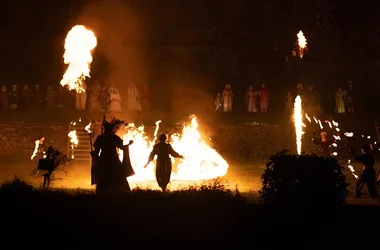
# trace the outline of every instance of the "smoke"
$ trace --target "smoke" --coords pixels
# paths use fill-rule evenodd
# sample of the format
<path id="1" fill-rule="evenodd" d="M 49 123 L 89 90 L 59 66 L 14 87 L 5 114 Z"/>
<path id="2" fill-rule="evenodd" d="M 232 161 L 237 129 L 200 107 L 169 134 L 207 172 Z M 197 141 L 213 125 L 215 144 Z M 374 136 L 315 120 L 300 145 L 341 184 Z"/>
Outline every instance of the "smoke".
<path id="1" fill-rule="evenodd" d="M 127 91 L 127 87 L 130 82 L 140 85 L 147 82 L 146 66 L 144 63 L 144 48 L 142 43 L 144 32 L 138 15 L 131 6 L 119 0 L 111 1 L 94 1 L 87 4 L 83 9 L 78 18 L 78 23 L 84 25 L 90 29 L 93 30 L 98 39 L 98 44 L 95 57 L 93 71 L 97 71 L 95 74 L 101 75 L 105 84 L 116 83 L 120 90 L 123 96 Z"/>

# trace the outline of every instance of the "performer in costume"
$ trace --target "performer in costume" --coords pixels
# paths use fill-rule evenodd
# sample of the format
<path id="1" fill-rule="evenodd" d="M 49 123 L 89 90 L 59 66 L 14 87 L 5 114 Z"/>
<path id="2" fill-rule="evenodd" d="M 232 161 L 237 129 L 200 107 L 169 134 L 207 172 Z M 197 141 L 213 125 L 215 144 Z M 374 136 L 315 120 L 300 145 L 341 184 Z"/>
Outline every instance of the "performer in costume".
<path id="1" fill-rule="evenodd" d="M 336 113 L 340 114 L 344 114 L 345 112 L 345 94 L 340 87 L 335 94 L 336 108 Z"/>
<path id="2" fill-rule="evenodd" d="M 378 191 L 376 185 L 376 172 L 374 168 L 375 163 L 375 159 L 374 158 L 370 153 L 370 146 L 366 145 L 363 145 L 361 149 L 362 154 L 360 155 L 356 155 L 353 149 L 349 146 L 348 145 L 348 150 L 352 155 L 355 159 L 363 165 L 363 168 L 361 173 L 357 181 L 355 198 L 360 198 L 362 195 L 362 189 L 365 184 L 367 184 L 367 188 L 372 199 L 373 198 L 378 198 L 379 196 Z"/>
<path id="3" fill-rule="evenodd" d="M 313 136 L 312 139 L 313 143 L 317 145 L 318 147 L 317 155 L 323 157 L 331 157 L 332 155 L 331 141 L 328 140 L 326 132 L 321 132 L 320 134 L 320 138 L 317 139 L 315 136 L 315 132 L 313 132 Z"/>
<path id="4" fill-rule="evenodd" d="M 222 106 L 221 100 L 221 96 L 220 93 L 217 93 L 214 103 L 215 109 L 214 111 L 219 111 L 222 109 L 220 109 Z"/>
<path id="5" fill-rule="evenodd" d="M 17 85 L 12 85 L 12 89 L 10 93 L 9 94 L 9 98 L 10 108 L 13 109 L 18 109 L 19 107 L 19 94 L 17 89 Z"/>
<path id="6" fill-rule="evenodd" d="M 132 141 L 127 145 L 123 145 L 123 140 L 115 134 L 121 125 L 125 124 L 125 122 L 114 118 L 111 122 L 107 122 L 104 116 L 103 123 L 103 133 L 97 137 L 93 145 L 94 149 L 91 153 L 93 164 L 91 174 L 92 185 L 96 184 L 96 194 L 108 194 L 126 191 L 130 191 L 130 188 L 126 178 L 130 176 L 134 175 L 129 156 L 129 146 L 134 142 Z M 123 162 L 120 162 L 117 150 L 118 149 L 123 151 Z"/>
<path id="7" fill-rule="evenodd" d="M 99 97 L 101 88 L 99 81 L 95 80 L 97 81 L 94 81 L 91 87 L 91 92 L 89 96 L 89 110 L 96 112 L 100 111 Z"/>
<path id="8" fill-rule="evenodd" d="M 233 101 L 233 93 L 231 84 L 227 84 L 222 94 L 222 98 L 221 98 L 223 106 L 223 111 L 226 112 L 230 112 L 232 111 Z"/>
<path id="9" fill-rule="evenodd" d="M 354 90 L 353 85 L 353 81 L 351 80 L 347 82 L 349 86 L 347 91 L 345 91 L 346 97 L 345 102 L 347 109 L 348 113 L 352 113 L 354 112 L 354 108 L 355 104 L 356 103 Z"/>
<path id="10" fill-rule="evenodd" d="M 269 92 L 265 85 L 266 84 L 261 84 L 261 87 L 258 93 L 259 93 L 260 101 L 260 105 L 261 111 L 262 113 L 266 113 L 269 105 Z"/>
<path id="11" fill-rule="evenodd" d="M 109 88 L 109 99 L 110 97 L 109 111 L 114 112 L 120 112 L 122 111 L 121 104 L 121 97 L 118 89 L 115 84 L 113 86 Z"/>
<path id="12" fill-rule="evenodd" d="M 9 103 L 9 95 L 7 91 L 7 87 L 6 86 L 2 86 L 1 88 L 0 97 L 1 103 L 1 107 L 2 115 L 4 115 L 8 114 L 10 106 Z"/>
<path id="13" fill-rule="evenodd" d="M 141 104 L 138 98 L 139 98 L 139 93 L 137 88 L 134 83 L 131 83 L 128 88 L 128 110 L 131 111 L 141 111 L 141 108 L 142 110 Z"/>
<path id="14" fill-rule="evenodd" d="M 84 83 L 82 83 L 82 86 L 84 90 L 79 93 L 77 91 L 76 95 L 76 99 L 75 108 L 78 110 L 82 110 L 82 111 L 86 110 L 87 92 L 86 94 L 87 89 L 87 85 Z"/>
<path id="15" fill-rule="evenodd" d="M 247 112 L 252 113 L 252 112 L 256 113 L 257 111 L 257 94 L 255 90 L 254 91 L 253 86 L 249 86 L 248 90 L 246 91 L 246 95 L 245 97 Z"/>
<path id="16" fill-rule="evenodd" d="M 149 156 L 148 161 L 145 167 L 147 167 L 157 154 L 156 167 L 156 176 L 157 182 L 163 191 L 165 191 L 168 184 L 169 184 L 171 175 L 172 167 L 171 157 L 170 156 L 178 158 L 184 158 L 180 154 L 175 151 L 170 144 L 166 143 L 167 137 L 166 133 L 159 136 L 159 143 L 154 146 L 152 151 Z"/>

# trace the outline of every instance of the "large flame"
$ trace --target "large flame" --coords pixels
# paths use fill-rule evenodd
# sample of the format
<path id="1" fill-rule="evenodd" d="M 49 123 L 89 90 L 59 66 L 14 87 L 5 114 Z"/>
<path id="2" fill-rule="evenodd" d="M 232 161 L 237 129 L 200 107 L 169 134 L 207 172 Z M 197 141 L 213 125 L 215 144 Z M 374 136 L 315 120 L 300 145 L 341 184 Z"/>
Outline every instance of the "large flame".
<path id="1" fill-rule="evenodd" d="M 302 101 L 300 96 L 298 95 L 295 100 L 294 107 L 294 114 L 293 114 L 295 130 L 296 134 L 296 138 L 297 152 L 300 156 L 301 153 L 302 147 L 302 135 L 304 134 L 303 127 L 305 126 L 303 122 L 302 109 Z"/>
<path id="2" fill-rule="evenodd" d="M 96 47 L 97 43 L 97 39 L 93 32 L 89 30 L 84 26 L 80 25 L 76 25 L 69 31 L 66 38 L 65 43 L 64 63 L 68 65 L 67 71 L 65 73 L 62 80 L 60 82 L 62 86 L 67 86 L 70 90 L 74 90 L 78 93 L 85 92 L 82 84 L 86 77 L 90 77 L 90 65 L 93 59 L 91 54 L 92 50 Z"/>
<path id="3" fill-rule="evenodd" d="M 198 130 L 198 124 L 195 115 L 191 120 L 190 124 L 184 126 L 182 134 L 174 134 L 169 137 L 174 150 L 184 156 L 184 159 L 172 159 L 173 165 L 173 172 L 170 180 L 193 180 L 191 181 L 204 180 L 224 176 L 227 172 L 229 165 L 216 151 L 210 147 L 206 141 L 202 137 Z M 133 124 L 130 124 L 125 127 L 125 133 L 123 136 L 124 143 L 126 144 L 131 140 L 135 141 L 130 148 L 131 162 L 136 174 L 127 179 L 131 181 L 146 181 L 155 180 L 155 163 L 150 163 L 147 168 L 143 168 L 154 145 L 158 132 L 160 121 L 157 121 L 154 133 L 154 139 L 150 141 L 146 135 L 144 130 L 144 126 L 137 127 Z"/>

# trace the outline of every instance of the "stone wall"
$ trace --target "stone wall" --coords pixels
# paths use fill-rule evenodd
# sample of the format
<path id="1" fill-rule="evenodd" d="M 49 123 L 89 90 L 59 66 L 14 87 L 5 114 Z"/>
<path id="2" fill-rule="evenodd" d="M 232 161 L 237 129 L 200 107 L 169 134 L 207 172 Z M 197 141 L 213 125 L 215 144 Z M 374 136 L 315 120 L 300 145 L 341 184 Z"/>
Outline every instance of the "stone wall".
<path id="1" fill-rule="evenodd" d="M 16 125 L 0 124 L 0 156 L 2 157 L 22 155 L 31 155 L 34 149 L 35 141 L 40 137 L 45 136 L 45 145 L 53 145 L 63 151 L 61 152 L 66 152 L 68 143 L 68 126 L 32 126 Z"/>
<path id="2" fill-rule="evenodd" d="M 242 162 L 260 160 L 266 160 L 270 155 L 280 151 L 286 147 L 286 139 L 284 131 L 280 126 L 272 125 L 255 124 L 245 125 L 234 125 L 221 124 L 217 125 L 201 125 L 199 129 L 205 137 L 210 139 L 209 144 L 227 159 Z M 31 155 L 34 148 L 34 142 L 41 136 L 45 136 L 45 146 L 53 145 L 66 152 L 68 144 L 68 126 L 22 126 L 0 125 L 0 157 L 13 157 L 19 155 Z M 165 132 L 174 133 L 183 131 L 181 126 L 160 126 L 160 133 Z M 145 131 L 149 138 L 153 136 L 154 127 L 146 126 Z"/>

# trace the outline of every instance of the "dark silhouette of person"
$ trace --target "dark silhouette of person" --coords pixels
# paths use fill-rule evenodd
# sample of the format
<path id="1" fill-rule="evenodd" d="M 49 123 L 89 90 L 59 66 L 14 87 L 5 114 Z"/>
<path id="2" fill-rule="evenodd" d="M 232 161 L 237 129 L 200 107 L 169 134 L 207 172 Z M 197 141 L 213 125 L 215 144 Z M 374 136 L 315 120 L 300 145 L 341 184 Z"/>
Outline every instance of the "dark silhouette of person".
<path id="1" fill-rule="evenodd" d="M 167 186 L 170 181 L 171 174 L 172 170 L 172 164 L 170 156 L 178 158 L 183 158 L 183 156 L 178 153 L 174 150 L 170 144 L 166 143 L 167 138 L 166 134 L 162 134 L 158 137 L 160 142 L 155 145 L 149 156 L 148 161 L 145 167 L 147 167 L 157 154 L 156 169 L 156 179 L 158 184 L 163 191 L 165 191 Z"/>
<path id="2" fill-rule="evenodd" d="M 134 174 L 133 168 L 130 163 L 129 154 L 129 146 L 134 142 L 132 141 L 127 145 L 123 145 L 123 141 L 116 133 L 119 128 L 125 122 L 114 118 L 111 122 L 107 122 L 104 117 L 103 124 L 103 133 L 97 137 L 93 145 L 95 149 L 91 152 L 93 163 L 91 174 L 92 185 L 96 184 L 96 194 L 108 194 L 126 191 L 130 191 L 130 188 L 126 178 Z M 119 159 L 117 149 L 123 150 L 123 163 Z"/>
<path id="3" fill-rule="evenodd" d="M 321 132 L 320 134 L 320 138 L 317 139 L 315 136 L 315 132 L 313 132 L 313 136 L 312 139 L 313 143 L 317 145 L 318 146 L 317 155 L 323 157 L 331 157 L 332 155 L 331 141 L 327 139 L 327 133 L 325 132 Z"/>
<path id="4" fill-rule="evenodd" d="M 361 173 L 357 181 L 355 198 L 356 197 L 358 198 L 362 196 L 362 189 L 365 183 L 367 186 L 371 198 L 378 198 L 378 191 L 376 185 L 376 172 L 374 168 L 375 163 L 375 159 L 374 158 L 370 153 L 371 148 L 367 145 L 363 145 L 361 149 L 362 154 L 360 155 L 356 155 L 354 151 L 353 151 L 351 147 L 348 147 L 349 153 L 351 153 L 354 158 L 359 162 L 363 164 L 363 168 Z"/>

